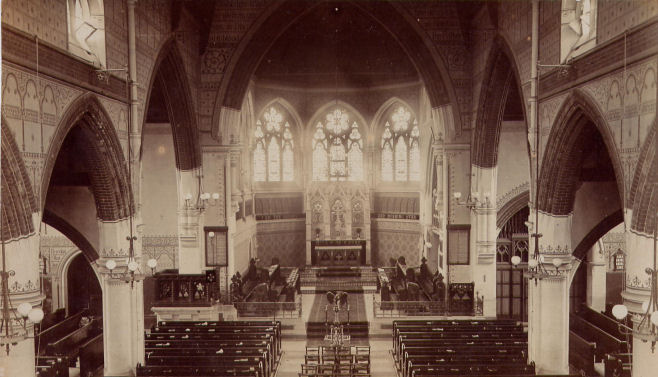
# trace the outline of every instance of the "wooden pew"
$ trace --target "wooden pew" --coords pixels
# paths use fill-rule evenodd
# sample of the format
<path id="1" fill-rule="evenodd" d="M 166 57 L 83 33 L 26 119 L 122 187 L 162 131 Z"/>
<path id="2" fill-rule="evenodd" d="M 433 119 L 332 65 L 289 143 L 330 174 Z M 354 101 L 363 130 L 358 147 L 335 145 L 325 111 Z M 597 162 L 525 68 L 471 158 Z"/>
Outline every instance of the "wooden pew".
<path id="1" fill-rule="evenodd" d="M 35 340 L 35 348 L 40 345 L 41 349 L 39 350 L 43 355 L 47 344 L 54 342 L 58 340 L 79 328 L 81 318 L 88 315 L 88 311 L 85 310 L 68 317 L 56 324 L 51 326 L 46 329 L 42 329 Z"/>
<path id="2" fill-rule="evenodd" d="M 102 335 L 102 330 L 98 326 L 97 320 L 93 320 L 89 323 L 73 331 L 61 338 L 47 345 L 45 354 L 57 356 L 67 356 L 70 362 L 75 362 L 79 354 L 80 347 L 88 342 L 87 341 L 99 335 Z"/>
<path id="3" fill-rule="evenodd" d="M 571 314 L 570 317 L 570 330 L 572 331 L 585 340 L 596 343 L 596 347 L 595 356 L 597 361 L 602 360 L 607 353 L 615 353 L 624 352 L 626 349 L 626 341 L 619 339 L 577 315 Z"/>
<path id="4" fill-rule="evenodd" d="M 35 359 L 36 371 L 37 377 L 69 377 L 69 362 L 66 357 L 44 356 L 36 356 Z"/>
<path id="5" fill-rule="evenodd" d="M 227 367 L 205 366 L 196 366 L 192 367 L 186 366 L 146 366 L 138 365 L 136 369 L 136 375 L 139 377 L 171 377 L 169 376 L 184 377 L 215 376 L 224 377 L 263 377 L 256 367 L 248 366 L 235 366 Z"/>
<path id="6" fill-rule="evenodd" d="M 80 346 L 79 350 L 80 366 L 80 377 L 84 377 L 93 376 L 98 369 L 103 368 L 104 362 L 103 335 L 102 333 L 88 340 Z"/>
<path id="7" fill-rule="evenodd" d="M 631 377 L 631 360 L 632 354 L 626 353 L 620 353 L 618 354 L 607 354 L 604 360 L 605 372 L 605 377 Z"/>
<path id="8" fill-rule="evenodd" d="M 580 310 L 577 315 L 604 331 L 618 339 L 622 340 L 626 338 L 624 335 L 620 333 L 618 323 L 616 320 L 600 312 L 598 312 L 584 304 L 580 307 Z"/>
<path id="9" fill-rule="evenodd" d="M 147 366 L 181 366 L 185 365 L 197 367 L 219 367 L 229 369 L 233 367 L 252 367 L 263 377 L 267 377 L 271 374 L 266 364 L 266 358 L 263 356 L 245 356 L 238 358 L 231 356 L 151 356 L 146 359 Z"/>
<path id="10" fill-rule="evenodd" d="M 66 310 L 63 308 L 61 308 L 51 313 L 46 314 L 43 319 L 39 325 L 40 331 L 44 331 L 57 324 L 65 320 L 66 318 Z"/>
<path id="11" fill-rule="evenodd" d="M 595 355 L 596 347 L 596 343 L 587 341 L 572 331 L 569 331 L 569 363 L 588 376 L 597 374 L 594 368 Z"/>

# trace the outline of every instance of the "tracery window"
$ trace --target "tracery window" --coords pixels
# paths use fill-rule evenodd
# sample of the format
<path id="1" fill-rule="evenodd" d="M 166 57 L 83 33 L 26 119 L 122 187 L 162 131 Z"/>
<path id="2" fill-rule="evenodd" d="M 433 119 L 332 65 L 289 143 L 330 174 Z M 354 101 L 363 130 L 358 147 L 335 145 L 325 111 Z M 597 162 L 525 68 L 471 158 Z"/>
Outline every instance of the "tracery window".
<path id="1" fill-rule="evenodd" d="M 256 128 L 254 132 L 255 144 L 253 155 L 253 163 L 254 181 L 259 182 L 270 181 L 268 182 L 290 181 L 294 181 L 294 142 L 290 124 L 285 119 L 283 114 L 273 106 L 267 109 L 256 123 Z"/>
<path id="2" fill-rule="evenodd" d="M 350 120 L 349 114 L 343 108 L 337 108 L 327 113 L 324 119 L 317 122 L 312 142 L 312 180 L 317 181 L 363 181 L 363 143 L 358 123 Z"/>
<path id="3" fill-rule="evenodd" d="M 405 106 L 398 106 L 391 114 L 386 121 L 382 135 L 381 142 L 381 176 L 383 181 L 416 181 L 420 180 L 420 157 L 419 140 L 420 132 L 416 119 L 413 119 L 410 111 Z"/>

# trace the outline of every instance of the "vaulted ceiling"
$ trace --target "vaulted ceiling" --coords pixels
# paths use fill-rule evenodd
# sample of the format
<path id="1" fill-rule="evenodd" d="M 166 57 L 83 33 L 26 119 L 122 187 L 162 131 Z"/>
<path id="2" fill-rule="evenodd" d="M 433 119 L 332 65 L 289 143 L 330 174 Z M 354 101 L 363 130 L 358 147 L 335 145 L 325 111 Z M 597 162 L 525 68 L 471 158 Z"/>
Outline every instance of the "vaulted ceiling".
<path id="1" fill-rule="evenodd" d="M 420 78 L 415 67 L 393 36 L 371 17 L 357 7 L 347 2 L 327 2 L 319 5 L 304 15 L 281 35 L 270 48 L 258 67 L 255 74 L 257 80 L 292 86 L 333 88 L 334 86 L 363 88 L 403 82 L 416 81 Z"/>

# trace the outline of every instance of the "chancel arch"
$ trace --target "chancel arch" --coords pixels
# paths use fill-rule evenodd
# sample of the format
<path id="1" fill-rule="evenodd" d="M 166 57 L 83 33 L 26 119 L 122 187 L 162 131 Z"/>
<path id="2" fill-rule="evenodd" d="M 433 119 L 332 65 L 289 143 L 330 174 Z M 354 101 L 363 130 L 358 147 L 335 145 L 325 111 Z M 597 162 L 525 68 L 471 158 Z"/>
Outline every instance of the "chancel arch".
<path id="1" fill-rule="evenodd" d="M 386 30 L 400 46 L 412 62 L 425 83 L 429 99 L 432 107 L 457 103 L 457 97 L 448 74 L 448 70 L 433 44 L 427 41 L 427 36 L 403 7 L 392 3 L 383 3 L 373 6 L 367 3 L 351 1 L 341 1 L 330 3 L 322 3 L 287 1 L 274 3 L 255 22 L 254 27 L 250 28 L 245 38 L 243 38 L 228 62 L 224 76 L 217 94 L 213 109 L 213 125 L 212 134 L 227 143 L 230 133 L 228 128 L 235 113 L 239 110 L 249 85 L 249 81 L 261 62 L 266 52 L 285 31 L 306 15 L 314 11 L 316 7 L 336 8 L 340 12 L 344 6 L 356 9 L 362 16 Z M 454 120 L 451 124 L 460 124 L 460 113 L 456 111 L 452 113 Z M 291 13 L 298 17 L 290 17 Z"/>

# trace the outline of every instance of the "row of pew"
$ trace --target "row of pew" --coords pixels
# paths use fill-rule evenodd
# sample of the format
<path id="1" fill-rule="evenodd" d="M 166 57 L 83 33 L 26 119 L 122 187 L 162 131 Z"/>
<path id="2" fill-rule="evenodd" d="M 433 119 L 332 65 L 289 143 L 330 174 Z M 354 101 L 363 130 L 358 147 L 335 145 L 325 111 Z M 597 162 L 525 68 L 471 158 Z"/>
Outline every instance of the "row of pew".
<path id="1" fill-rule="evenodd" d="M 393 322 L 393 355 L 399 375 L 403 377 L 479 376 L 535 376 L 534 364 L 527 361 L 527 333 L 522 324 L 512 320 L 442 320 L 406 320 Z"/>
<path id="2" fill-rule="evenodd" d="M 600 312 L 594 310 L 583 304 L 577 312 L 570 314 L 569 359 L 570 364 L 586 375 L 598 375 L 594 367 L 594 362 L 603 362 L 605 367 L 605 377 L 615 376 L 630 377 L 630 357 L 632 342 L 632 337 L 621 333 L 616 320 Z"/>
<path id="3" fill-rule="evenodd" d="M 160 322 L 145 334 L 145 365 L 137 365 L 136 376 L 162 377 L 169 376 L 232 376 L 269 377 L 273 376 L 281 351 L 281 325 L 279 321 L 176 321 L 172 322 Z"/>
<path id="4" fill-rule="evenodd" d="M 370 377 L 370 346 L 328 346 L 312 347 L 306 346 L 305 363 L 301 365 L 301 371 L 298 377 Z"/>
<path id="5" fill-rule="evenodd" d="M 102 319 L 90 316 L 89 311 L 85 310 L 67 317 L 63 317 L 60 311 L 52 313 L 42 323 L 35 340 L 36 369 L 39 377 L 69 377 L 69 366 L 74 367 L 79 364 L 81 376 L 92 375 L 103 366 L 103 342 Z"/>

